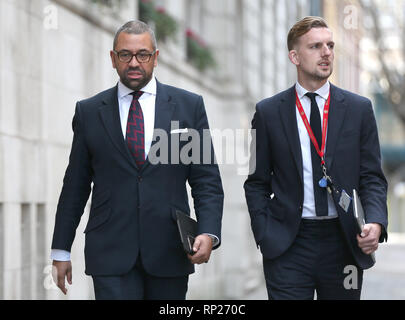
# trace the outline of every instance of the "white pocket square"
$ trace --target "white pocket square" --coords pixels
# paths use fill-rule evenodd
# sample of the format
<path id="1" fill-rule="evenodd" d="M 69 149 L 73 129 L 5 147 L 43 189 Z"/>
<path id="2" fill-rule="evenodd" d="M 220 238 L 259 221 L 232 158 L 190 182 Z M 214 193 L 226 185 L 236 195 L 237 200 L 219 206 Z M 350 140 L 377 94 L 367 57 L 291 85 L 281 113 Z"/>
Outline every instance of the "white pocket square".
<path id="1" fill-rule="evenodd" d="M 170 134 L 181 133 L 186 133 L 188 132 L 188 128 L 183 128 L 185 129 L 174 129 L 170 131 Z"/>

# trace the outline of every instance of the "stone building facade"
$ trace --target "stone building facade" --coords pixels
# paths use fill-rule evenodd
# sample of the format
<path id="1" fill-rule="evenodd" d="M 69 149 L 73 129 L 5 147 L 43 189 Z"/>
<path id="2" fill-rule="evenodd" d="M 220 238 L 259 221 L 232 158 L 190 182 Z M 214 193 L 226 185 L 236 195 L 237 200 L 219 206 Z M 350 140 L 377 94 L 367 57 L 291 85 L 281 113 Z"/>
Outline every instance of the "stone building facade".
<path id="1" fill-rule="evenodd" d="M 87 221 L 88 206 L 78 228 L 72 251 L 73 283 L 65 297 L 52 285 L 50 271 L 50 248 L 56 207 L 69 154 L 72 136 L 71 123 L 76 101 L 90 96 L 116 84 L 117 76 L 111 65 L 109 55 L 115 30 L 126 21 L 138 16 L 138 1 L 123 0 L 113 8 L 106 7 L 98 1 L 70 0 L 0 0 L 0 261 L 0 299 L 90 299 L 94 297 L 91 278 L 84 275 L 84 228 Z M 286 38 L 290 25 L 310 12 L 310 0 L 155 0 L 156 5 L 163 7 L 178 23 L 176 40 L 158 44 L 160 52 L 156 76 L 159 80 L 201 94 L 204 98 L 211 129 L 218 131 L 218 139 L 214 140 L 217 156 L 224 158 L 220 166 L 225 194 L 222 246 L 213 253 L 210 263 L 196 268 L 196 273 L 190 277 L 188 299 L 266 299 L 260 254 L 255 245 L 250 229 L 250 221 L 244 198 L 243 185 L 246 175 L 242 169 L 247 166 L 247 158 L 239 156 L 247 153 L 247 135 L 256 102 L 292 85 L 295 80 L 295 71 L 287 58 Z M 201 72 L 187 62 L 185 31 L 191 27 L 212 49 L 216 62 L 215 68 Z M 236 130 L 241 130 L 245 139 L 231 139 Z M 223 156 L 230 151 L 229 159 Z"/>

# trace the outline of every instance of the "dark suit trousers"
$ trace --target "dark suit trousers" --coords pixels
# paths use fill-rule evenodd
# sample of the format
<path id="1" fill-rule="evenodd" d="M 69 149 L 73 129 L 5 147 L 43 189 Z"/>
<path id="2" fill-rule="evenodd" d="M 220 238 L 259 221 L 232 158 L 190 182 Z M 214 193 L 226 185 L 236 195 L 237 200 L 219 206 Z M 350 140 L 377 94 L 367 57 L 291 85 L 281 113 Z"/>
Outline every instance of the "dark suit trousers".
<path id="1" fill-rule="evenodd" d="M 93 281 L 96 300 L 185 300 L 188 287 L 188 276 L 175 277 L 169 278 L 157 277 L 147 274 L 143 267 L 140 256 L 138 256 L 137 262 L 133 269 L 128 273 L 120 276 L 93 276 Z"/>
<path id="2" fill-rule="evenodd" d="M 356 266 L 342 233 L 338 219 L 326 220 L 314 220 L 302 219 L 298 235 L 290 248 L 281 256 L 271 260 L 267 259 L 263 260 L 264 271 L 269 299 L 292 300 L 312 300 L 316 291 L 317 299 L 328 300 L 340 299 L 345 300 L 360 299 L 363 275 L 363 271 Z"/>

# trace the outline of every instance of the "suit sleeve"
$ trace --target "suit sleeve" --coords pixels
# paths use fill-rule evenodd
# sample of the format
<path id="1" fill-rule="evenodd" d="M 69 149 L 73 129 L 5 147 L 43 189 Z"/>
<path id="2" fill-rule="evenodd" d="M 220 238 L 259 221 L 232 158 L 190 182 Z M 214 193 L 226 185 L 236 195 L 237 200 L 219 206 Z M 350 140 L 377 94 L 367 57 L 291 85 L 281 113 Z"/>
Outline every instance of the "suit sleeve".
<path id="1" fill-rule="evenodd" d="M 221 237 L 221 225 L 223 210 L 224 195 L 222 185 L 218 164 L 216 163 L 214 151 L 206 113 L 202 97 L 199 96 L 195 113 L 195 128 L 198 132 L 200 150 L 199 161 L 191 163 L 188 179 L 189 184 L 191 188 L 191 192 L 194 202 L 194 207 L 198 223 L 198 233 L 211 234 L 217 236 L 220 241 Z"/>
<path id="2" fill-rule="evenodd" d="M 72 126 L 74 134 L 68 166 L 64 176 L 63 185 L 58 204 L 57 209 L 52 245 L 52 249 L 58 249 L 70 251 L 75 236 L 76 230 L 88 199 L 91 189 L 92 173 L 89 152 L 86 145 L 84 131 L 84 125 L 82 121 L 81 106 L 79 101 L 76 106 L 75 114 L 72 122 Z"/>
<path id="3" fill-rule="evenodd" d="M 264 228 L 264 221 L 265 215 L 268 211 L 268 201 L 269 197 L 272 192 L 271 185 L 271 173 L 273 169 L 272 160 L 270 149 L 269 140 L 264 119 L 259 107 L 257 106 L 252 122 L 252 135 L 249 176 L 248 177 L 244 184 L 245 195 L 249 213 L 251 218 L 252 228 L 256 241 L 258 243 L 263 234 Z"/>
<path id="4" fill-rule="evenodd" d="M 361 143 L 361 157 L 360 170 L 359 193 L 365 213 L 367 223 L 379 223 L 382 227 L 382 233 L 380 239 L 380 243 L 387 239 L 387 182 L 381 167 L 381 155 L 376 122 L 373 111 L 372 106 L 369 100 L 367 106 L 362 122 Z"/>

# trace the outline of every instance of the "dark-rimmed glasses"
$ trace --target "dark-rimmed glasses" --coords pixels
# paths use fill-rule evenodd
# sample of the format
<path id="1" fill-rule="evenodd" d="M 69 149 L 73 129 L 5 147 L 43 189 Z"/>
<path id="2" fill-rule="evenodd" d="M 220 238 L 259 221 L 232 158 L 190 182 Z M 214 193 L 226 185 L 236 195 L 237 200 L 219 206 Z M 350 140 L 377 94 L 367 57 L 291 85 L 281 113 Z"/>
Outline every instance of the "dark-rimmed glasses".
<path id="1" fill-rule="evenodd" d="M 130 63 L 132 60 L 134 56 L 139 63 L 145 63 L 149 62 L 151 58 L 156 52 L 156 49 L 153 53 L 145 52 L 141 51 L 134 54 L 130 51 L 124 50 L 117 52 L 114 49 L 113 52 L 117 55 L 119 60 L 122 62 L 126 63 Z"/>

